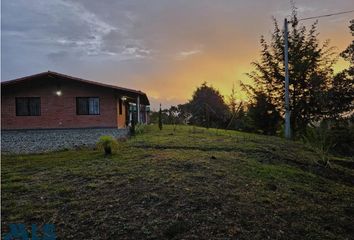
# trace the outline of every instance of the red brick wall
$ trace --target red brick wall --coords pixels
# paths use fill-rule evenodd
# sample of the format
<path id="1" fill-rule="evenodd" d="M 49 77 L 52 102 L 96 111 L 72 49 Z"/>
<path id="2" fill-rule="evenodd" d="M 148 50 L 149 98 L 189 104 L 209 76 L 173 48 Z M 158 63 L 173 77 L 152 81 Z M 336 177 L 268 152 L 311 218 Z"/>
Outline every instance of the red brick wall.
<path id="1" fill-rule="evenodd" d="M 2 87 L 1 108 L 1 129 L 26 129 L 49 128 L 77 128 L 100 127 L 117 127 L 117 97 L 112 89 L 65 80 L 46 79 L 34 80 L 20 83 L 15 85 Z M 16 116 L 15 97 L 41 97 L 41 116 Z M 76 97 L 100 97 L 100 115 L 76 115 Z M 58 97 L 55 93 L 60 87 L 62 95 Z"/>

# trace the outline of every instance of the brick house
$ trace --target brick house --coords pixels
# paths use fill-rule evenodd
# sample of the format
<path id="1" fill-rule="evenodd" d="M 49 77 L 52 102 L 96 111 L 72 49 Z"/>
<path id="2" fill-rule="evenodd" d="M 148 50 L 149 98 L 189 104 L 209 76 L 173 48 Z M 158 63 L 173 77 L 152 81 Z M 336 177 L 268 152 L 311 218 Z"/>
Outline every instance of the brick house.
<path id="1" fill-rule="evenodd" d="M 129 105 L 140 105 L 139 118 L 139 122 L 147 123 L 147 108 L 149 101 L 145 93 L 138 91 L 100 83 L 69 76 L 62 74 L 49 71 L 13 80 L 2 82 L 1 87 L 2 94 L 1 99 L 1 128 L 5 130 L 14 129 L 37 129 L 70 128 L 94 128 L 98 127 L 119 128 L 125 128 L 131 119 L 132 113 L 128 113 Z"/>
<path id="2" fill-rule="evenodd" d="M 3 134 L 9 130 L 51 130 L 55 130 L 104 129 L 126 129 L 134 116 L 135 122 L 144 123 L 148 122 L 149 101 L 146 94 L 140 91 L 120 87 L 87 80 L 49 71 L 8 81 L 1 82 L 1 129 Z M 4 140 L 2 137 L 2 148 Z M 136 109 L 133 113 L 131 109 Z"/>

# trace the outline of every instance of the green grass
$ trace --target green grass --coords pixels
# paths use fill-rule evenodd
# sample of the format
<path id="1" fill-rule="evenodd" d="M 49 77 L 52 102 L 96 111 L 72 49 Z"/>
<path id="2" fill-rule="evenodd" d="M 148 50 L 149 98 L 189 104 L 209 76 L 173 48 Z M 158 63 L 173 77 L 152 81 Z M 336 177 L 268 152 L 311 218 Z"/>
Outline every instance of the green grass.
<path id="1" fill-rule="evenodd" d="M 335 164 L 339 162 L 352 162 L 353 160 L 334 157 L 331 166 L 322 166 L 317 163 L 320 158 L 314 150 L 300 143 L 289 141 L 275 137 L 270 137 L 230 131 L 179 126 L 175 132 L 171 126 L 165 126 L 161 132 L 157 126 L 149 126 L 139 135 L 121 143 L 120 151 L 105 159 L 102 152 L 91 150 L 66 151 L 32 155 L 2 155 L 1 169 L 2 175 L 2 230 L 6 232 L 7 223 L 20 223 L 33 224 L 54 223 L 59 239 L 279 239 L 352 239 L 354 234 L 354 170 L 345 164 Z"/>

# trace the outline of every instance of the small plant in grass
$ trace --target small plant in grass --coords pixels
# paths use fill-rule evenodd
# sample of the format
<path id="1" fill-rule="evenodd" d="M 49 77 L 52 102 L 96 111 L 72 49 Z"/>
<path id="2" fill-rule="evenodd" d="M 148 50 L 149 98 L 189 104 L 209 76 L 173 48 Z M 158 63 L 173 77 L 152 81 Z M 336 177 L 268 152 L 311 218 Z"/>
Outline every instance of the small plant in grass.
<path id="1" fill-rule="evenodd" d="M 321 165 L 330 166 L 329 157 L 329 151 L 334 144 L 333 143 L 330 138 L 330 136 L 328 131 L 325 126 L 322 126 L 318 127 L 309 127 L 307 128 L 305 134 L 302 136 L 303 142 L 313 148 L 313 150 L 319 154 L 321 158 L 320 161 L 317 162 L 321 164 Z"/>
<path id="2" fill-rule="evenodd" d="M 117 149 L 118 145 L 118 143 L 116 139 L 115 139 L 111 136 L 102 136 L 99 138 L 98 147 L 99 149 L 103 149 L 105 154 L 105 156 L 111 155 L 113 151 Z"/>
<path id="3" fill-rule="evenodd" d="M 145 132 L 146 130 L 146 125 L 144 124 L 138 123 L 135 127 L 135 134 L 141 134 Z"/>

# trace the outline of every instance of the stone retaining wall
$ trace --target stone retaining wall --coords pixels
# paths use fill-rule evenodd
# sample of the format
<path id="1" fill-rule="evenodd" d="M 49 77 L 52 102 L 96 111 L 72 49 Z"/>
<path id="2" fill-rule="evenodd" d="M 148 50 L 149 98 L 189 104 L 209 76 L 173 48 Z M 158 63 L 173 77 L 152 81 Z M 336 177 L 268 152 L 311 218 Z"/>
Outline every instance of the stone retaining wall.
<path id="1" fill-rule="evenodd" d="M 109 135 L 116 138 L 120 138 L 128 136 L 128 129 L 106 128 L 94 128 L 90 129 L 65 129 L 31 130 L 1 130 L 1 153 L 37 153 L 67 149 L 72 149 L 78 147 L 93 147 L 97 142 L 100 136 L 105 135 Z"/>

